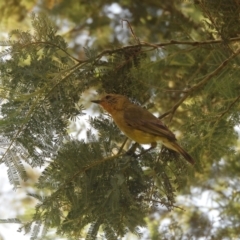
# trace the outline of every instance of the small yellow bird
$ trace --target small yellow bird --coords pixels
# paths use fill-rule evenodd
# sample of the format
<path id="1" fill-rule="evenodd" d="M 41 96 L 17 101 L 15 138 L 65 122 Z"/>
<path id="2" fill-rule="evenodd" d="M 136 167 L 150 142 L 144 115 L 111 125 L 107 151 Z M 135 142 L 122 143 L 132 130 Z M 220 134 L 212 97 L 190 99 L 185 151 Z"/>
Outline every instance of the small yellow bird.
<path id="1" fill-rule="evenodd" d="M 156 146 L 158 141 L 160 142 L 168 148 L 173 150 L 181 154 L 189 163 L 194 164 L 193 158 L 178 144 L 175 136 L 160 120 L 147 110 L 137 105 L 132 103 L 128 98 L 122 95 L 116 94 L 106 94 L 102 99 L 98 100 L 94 100 L 91 102 L 99 104 L 111 115 L 114 121 L 121 131 L 127 136 L 131 139 L 141 144 L 151 144 L 152 148 Z"/>

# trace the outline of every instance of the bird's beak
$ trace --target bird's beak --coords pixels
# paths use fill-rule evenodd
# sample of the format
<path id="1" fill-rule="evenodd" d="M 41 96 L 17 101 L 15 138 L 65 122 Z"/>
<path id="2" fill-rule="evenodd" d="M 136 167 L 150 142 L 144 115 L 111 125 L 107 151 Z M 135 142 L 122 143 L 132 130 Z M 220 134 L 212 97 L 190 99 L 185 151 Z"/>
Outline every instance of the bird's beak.
<path id="1" fill-rule="evenodd" d="M 92 100 L 91 102 L 98 104 L 99 104 L 103 101 L 99 100 Z"/>

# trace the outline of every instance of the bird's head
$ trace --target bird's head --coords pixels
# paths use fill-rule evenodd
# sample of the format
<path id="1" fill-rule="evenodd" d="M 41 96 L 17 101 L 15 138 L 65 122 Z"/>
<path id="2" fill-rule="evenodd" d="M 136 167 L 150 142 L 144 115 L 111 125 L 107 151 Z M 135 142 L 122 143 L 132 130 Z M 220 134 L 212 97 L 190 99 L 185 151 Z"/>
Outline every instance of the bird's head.
<path id="1" fill-rule="evenodd" d="M 127 97 L 123 96 L 124 95 L 114 94 L 108 94 L 104 96 L 99 100 L 93 100 L 90 102 L 96 103 L 102 106 L 105 110 L 111 114 L 116 111 L 118 111 L 123 110 L 126 106 L 126 104 L 130 103 L 130 102 Z"/>

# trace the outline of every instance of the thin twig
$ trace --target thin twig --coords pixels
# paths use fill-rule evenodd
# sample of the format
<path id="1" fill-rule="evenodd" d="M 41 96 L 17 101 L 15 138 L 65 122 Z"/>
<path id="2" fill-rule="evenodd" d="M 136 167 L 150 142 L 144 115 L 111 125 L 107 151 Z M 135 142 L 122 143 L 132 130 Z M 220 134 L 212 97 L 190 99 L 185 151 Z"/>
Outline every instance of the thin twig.
<path id="1" fill-rule="evenodd" d="M 105 55 L 110 55 L 114 53 L 116 53 L 120 51 L 127 50 L 132 48 L 141 47 L 147 47 L 152 46 L 150 47 L 156 48 L 171 45 L 185 45 L 198 46 L 203 45 L 216 44 L 223 43 L 225 42 L 221 39 L 216 40 L 198 41 L 180 41 L 172 40 L 168 42 L 155 44 L 147 43 L 142 43 L 134 45 L 129 45 L 119 48 L 111 50 L 109 49 L 104 50 L 99 54 L 97 55 L 96 59 L 98 59 Z M 231 38 L 230 37 L 229 42 L 240 41 L 240 37 L 234 37 L 236 38 Z"/>
<path id="2" fill-rule="evenodd" d="M 60 46 L 50 42 L 36 41 L 38 42 L 33 42 L 23 45 L 22 44 L 22 48 L 29 47 L 27 46 L 34 45 L 38 45 L 42 44 L 45 45 L 49 45 L 57 48 L 61 50 L 62 51 L 71 58 L 75 60 L 76 61 L 81 63 L 87 61 L 85 60 L 80 60 L 74 57 L 70 54 L 64 49 L 60 47 Z"/>
<path id="3" fill-rule="evenodd" d="M 117 154 L 118 155 L 121 153 L 128 139 L 128 138 L 127 136 L 119 149 L 119 150 Z"/>
<path id="4" fill-rule="evenodd" d="M 187 93 L 187 91 L 185 90 L 171 89 L 165 89 L 162 91 L 167 92 L 174 92 L 183 93 Z"/>
<path id="5" fill-rule="evenodd" d="M 236 97 L 234 101 L 230 104 L 226 110 L 221 113 L 221 115 L 220 115 L 218 120 L 220 120 L 228 111 L 229 113 L 229 110 L 235 105 L 233 104 L 237 104 L 235 103 L 240 99 L 240 95 L 237 97 Z"/>
<path id="6" fill-rule="evenodd" d="M 161 119 L 165 117 L 171 113 L 173 116 L 174 114 L 177 109 L 185 100 L 188 96 L 188 91 L 186 91 L 186 94 L 180 99 L 179 100 L 170 110 L 160 116 L 159 119 Z"/>
<path id="7" fill-rule="evenodd" d="M 166 202 L 162 202 L 158 200 L 152 199 L 144 198 L 145 201 L 150 201 L 158 203 L 162 205 L 165 205 L 167 207 L 172 207 L 177 208 L 183 211 L 185 211 L 185 209 L 175 205 L 166 205 Z"/>
<path id="8" fill-rule="evenodd" d="M 122 21 L 122 26 L 124 21 L 127 22 L 128 26 L 129 27 L 132 34 L 137 43 L 140 44 L 140 42 L 138 38 L 136 36 L 135 32 L 134 32 L 132 27 L 129 21 L 125 19 L 120 20 Z"/>

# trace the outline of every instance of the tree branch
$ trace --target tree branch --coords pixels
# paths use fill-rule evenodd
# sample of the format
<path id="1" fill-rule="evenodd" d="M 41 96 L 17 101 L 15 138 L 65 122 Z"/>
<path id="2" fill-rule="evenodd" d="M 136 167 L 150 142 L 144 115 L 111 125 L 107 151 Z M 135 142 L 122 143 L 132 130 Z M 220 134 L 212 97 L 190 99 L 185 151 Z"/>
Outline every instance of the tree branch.
<path id="1" fill-rule="evenodd" d="M 218 119 L 219 121 L 228 111 L 229 113 L 229 111 L 237 102 L 240 98 L 240 94 L 238 97 L 236 97 L 234 101 L 228 106 L 226 110 L 222 112 Z"/>
<path id="2" fill-rule="evenodd" d="M 168 206 L 166 202 L 159 201 L 159 200 L 144 198 L 145 201 L 148 201 L 158 203 L 167 207 L 171 207 L 181 209 L 179 210 L 185 211 L 185 209 L 175 205 L 174 205 L 169 204 Z"/>
<path id="3" fill-rule="evenodd" d="M 171 113 L 173 116 L 177 109 L 187 98 L 189 96 L 194 92 L 205 86 L 208 81 L 222 71 L 230 61 L 240 54 L 240 49 L 239 49 L 234 53 L 231 56 L 225 60 L 213 71 L 209 74 L 201 81 L 185 91 L 186 92 L 184 96 L 168 111 L 160 116 L 159 119 L 161 119 L 164 117 L 165 117 Z M 236 102 L 238 100 L 237 98 Z"/>

